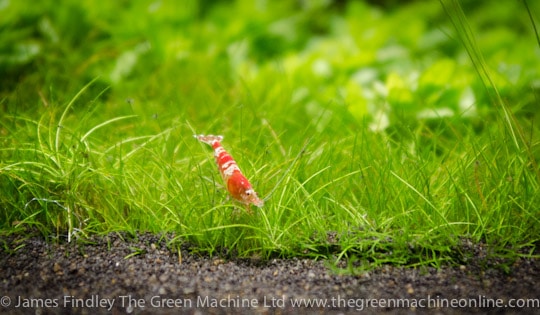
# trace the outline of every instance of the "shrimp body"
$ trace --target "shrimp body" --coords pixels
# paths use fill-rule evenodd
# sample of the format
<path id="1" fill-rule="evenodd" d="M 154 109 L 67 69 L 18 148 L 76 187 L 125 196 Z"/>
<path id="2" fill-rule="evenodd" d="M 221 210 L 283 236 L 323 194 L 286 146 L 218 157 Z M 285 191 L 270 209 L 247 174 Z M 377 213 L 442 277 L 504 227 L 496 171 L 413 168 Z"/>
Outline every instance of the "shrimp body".
<path id="1" fill-rule="evenodd" d="M 206 143 L 212 147 L 214 151 L 214 156 L 221 175 L 227 187 L 228 192 L 230 193 L 232 197 L 247 205 L 249 211 L 249 206 L 252 204 L 258 207 L 263 207 L 263 200 L 259 198 L 257 194 L 253 189 L 251 184 L 248 180 L 242 173 L 237 164 L 229 153 L 222 147 L 221 142 L 223 140 L 223 136 L 217 135 L 195 135 L 195 138 L 202 142 Z"/>

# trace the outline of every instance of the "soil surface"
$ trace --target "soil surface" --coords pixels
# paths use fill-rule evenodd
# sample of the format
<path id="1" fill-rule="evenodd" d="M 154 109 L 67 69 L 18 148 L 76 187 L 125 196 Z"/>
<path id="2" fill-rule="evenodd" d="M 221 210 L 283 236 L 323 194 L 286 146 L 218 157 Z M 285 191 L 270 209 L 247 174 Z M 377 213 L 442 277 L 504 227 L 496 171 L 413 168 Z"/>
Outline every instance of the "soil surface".
<path id="1" fill-rule="evenodd" d="M 0 256 L 0 313 L 21 314 L 270 314 L 373 314 L 377 313 L 398 314 L 461 314 L 465 313 L 536 314 L 540 313 L 540 262 L 534 259 L 519 259 L 505 272 L 494 263 L 490 266 L 473 262 L 463 266 L 435 268 L 401 268 L 388 266 L 355 275 L 341 273 L 331 268 L 329 262 L 304 259 L 276 259 L 265 261 L 235 259 L 229 260 L 196 254 L 185 248 L 176 252 L 167 247 L 165 239 L 153 234 L 142 234 L 131 240 L 113 234 L 103 237 L 96 237 L 83 246 L 80 242 L 62 243 L 48 242 L 42 239 L 12 236 L 1 241 Z"/>

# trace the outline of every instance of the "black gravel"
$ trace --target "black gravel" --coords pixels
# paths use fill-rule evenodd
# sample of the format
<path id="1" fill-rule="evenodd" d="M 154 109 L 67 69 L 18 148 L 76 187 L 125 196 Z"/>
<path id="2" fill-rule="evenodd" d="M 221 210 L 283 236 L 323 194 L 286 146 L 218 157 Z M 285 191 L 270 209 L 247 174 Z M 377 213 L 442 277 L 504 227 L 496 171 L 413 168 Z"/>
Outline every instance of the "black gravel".
<path id="1" fill-rule="evenodd" d="M 509 271 L 491 266 L 473 262 L 463 266 L 435 268 L 401 268 L 389 266 L 356 275 L 339 274 L 328 262 L 305 259 L 276 259 L 265 261 L 235 259 L 229 260 L 196 254 L 185 248 L 179 252 L 169 249 L 165 238 L 150 234 L 143 234 L 127 239 L 116 234 L 96 238 L 83 245 L 79 242 L 48 242 L 39 237 L 25 238 L 13 236 L 3 240 L 3 246 L 0 250 L 0 312 L 14 314 L 215 314 L 318 314 L 373 313 L 406 314 L 413 313 L 448 314 L 476 313 L 525 314 L 540 313 L 540 263 L 534 259 L 521 259 L 513 263 Z M 295 302 L 301 303 L 306 301 L 326 303 L 326 306 L 298 307 Z M 510 307 L 515 304 L 524 305 L 529 302 L 529 307 Z M 495 303 L 500 303 L 500 307 L 485 307 Z"/>

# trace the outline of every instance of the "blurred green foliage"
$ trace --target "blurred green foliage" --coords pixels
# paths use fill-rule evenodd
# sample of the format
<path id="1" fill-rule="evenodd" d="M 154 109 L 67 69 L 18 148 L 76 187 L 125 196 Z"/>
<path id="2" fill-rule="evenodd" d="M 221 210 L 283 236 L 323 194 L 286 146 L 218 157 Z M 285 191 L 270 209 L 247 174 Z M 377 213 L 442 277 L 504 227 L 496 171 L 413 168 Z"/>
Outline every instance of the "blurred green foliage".
<path id="1" fill-rule="evenodd" d="M 243 85 L 250 87 L 268 86 L 267 95 L 254 95 L 256 103 L 285 92 L 290 95 L 289 102 L 305 116 L 314 119 L 326 113 L 345 112 L 358 122 L 371 121 L 375 130 L 404 121 L 459 115 L 473 117 L 480 111 L 490 111 L 490 105 L 466 52 L 457 41 L 455 32 L 438 2 L 390 2 L 384 7 L 357 1 L 158 1 L 114 1 L 105 3 L 97 1 L 21 1 L 1 0 L 0 5 L 0 95 L 3 112 L 19 111 L 23 108 L 40 108 L 51 99 L 65 102 L 84 84 L 95 78 L 92 95 L 108 89 L 101 97 L 131 98 L 158 99 L 161 105 L 149 105 L 148 112 L 163 112 L 165 104 L 176 103 L 201 89 L 233 92 Z M 516 112 L 522 108 L 527 115 L 536 115 L 540 84 L 540 48 L 534 42 L 535 34 L 523 3 L 514 0 L 496 3 L 464 1 L 463 5 L 495 82 L 503 97 Z M 273 91 L 269 79 L 289 83 L 290 90 Z M 537 15 L 538 4 L 533 1 L 531 11 Z M 238 97 L 225 94 L 229 102 L 234 103 Z"/>

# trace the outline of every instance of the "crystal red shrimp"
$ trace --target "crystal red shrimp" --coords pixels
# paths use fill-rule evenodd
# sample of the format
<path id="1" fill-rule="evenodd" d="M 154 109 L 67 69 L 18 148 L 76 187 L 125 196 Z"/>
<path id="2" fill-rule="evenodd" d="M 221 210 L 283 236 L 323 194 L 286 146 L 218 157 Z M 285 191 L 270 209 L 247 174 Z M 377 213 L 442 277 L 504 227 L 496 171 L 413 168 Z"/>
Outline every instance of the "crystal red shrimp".
<path id="1" fill-rule="evenodd" d="M 237 164 L 229 153 L 222 147 L 221 142 L 223 140 L 223 136 L 217 135 L 195 135 L 194 137 L 203 142 L 209 145 L 213 148 L 215 157 L 219 170 L 228 190 L 232 197 L 247 205 L 248 211 L 250 210 L 249 206 L 252 204 L 258 207 L 262 207 L 264 202 L 260 199 L 249 181 L 242 173 Z"/>

